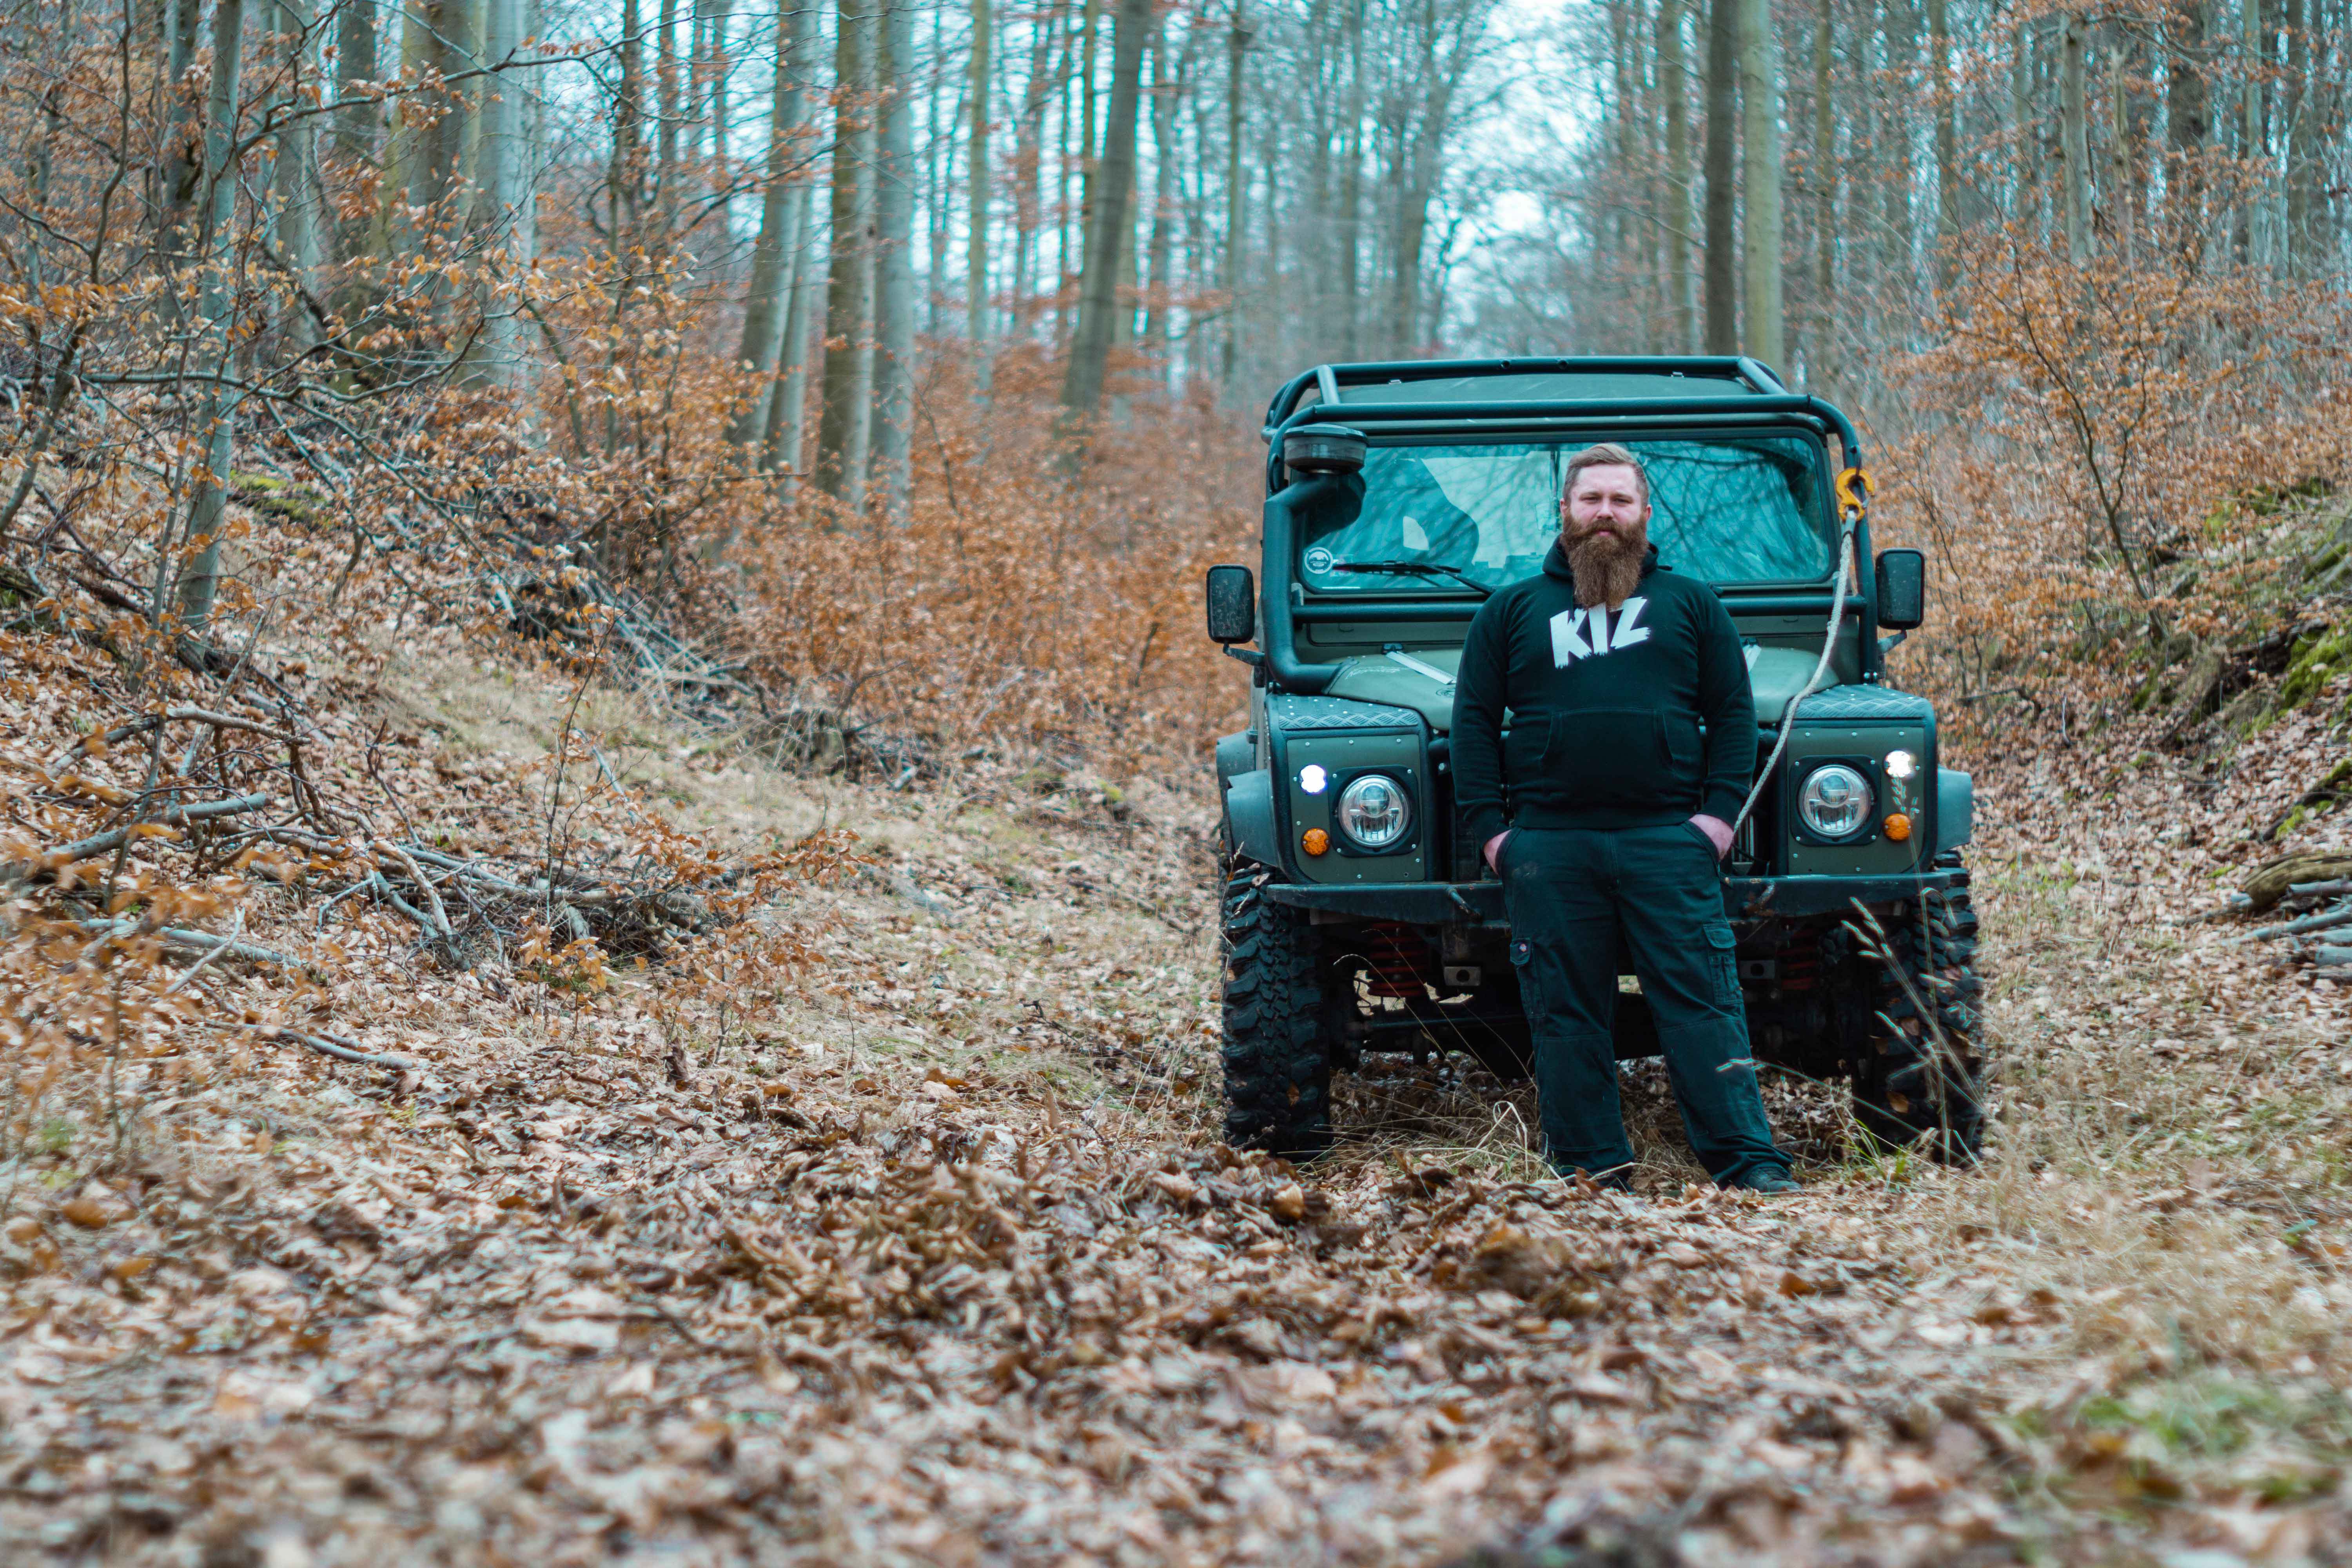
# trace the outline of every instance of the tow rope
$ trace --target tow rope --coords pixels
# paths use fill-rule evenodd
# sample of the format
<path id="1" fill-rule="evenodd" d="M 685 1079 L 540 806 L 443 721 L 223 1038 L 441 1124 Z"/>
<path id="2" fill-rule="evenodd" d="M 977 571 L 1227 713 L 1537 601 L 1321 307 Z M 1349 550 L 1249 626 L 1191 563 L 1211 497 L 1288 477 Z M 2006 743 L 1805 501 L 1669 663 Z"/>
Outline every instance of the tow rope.
<path id="1" fill-rule="evenodd" d="M 1818 689 L 1833 656 L 1843 620 L 1853 566 L 1853 549 L 1858 523 L 1866 510 L 1868 495 L 1874 487 L 1868 474 L 1857 466 L 1840 471 L 1834 483 L 1842 518 L 1837 579 L 1833 591 L 1832 614 L 1822 653 L 1807 683 L 1790 698 L 1781 713 L 1775 745 L 1731 826 L 1735 842 L 1739 830 L 1749 816 L 1764 787 L 1773 776 L 1790 737 L 1797 705 Z"/>

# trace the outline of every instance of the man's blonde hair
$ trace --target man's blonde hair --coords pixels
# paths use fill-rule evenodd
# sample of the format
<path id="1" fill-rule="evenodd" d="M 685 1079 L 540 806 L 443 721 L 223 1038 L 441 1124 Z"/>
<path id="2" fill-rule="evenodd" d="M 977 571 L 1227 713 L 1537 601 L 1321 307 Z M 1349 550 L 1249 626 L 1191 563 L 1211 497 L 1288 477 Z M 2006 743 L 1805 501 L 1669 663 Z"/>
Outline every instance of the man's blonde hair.
<path id="1" fill-rule="evenodd" d="M 1650 499 L 1650 489 L 1645 470 L 1637 457 L 1627 447 L 1614 443 L 1602 443 L 1588 447 L 1569 458 L 1559 494 L 1564 501 L 1572 489 L 1580 473 L 1586 468 L 1600 466 L 1623 466 L 1631 468 L 1636 474 L 1642 500 L 1646 507 Z"/>

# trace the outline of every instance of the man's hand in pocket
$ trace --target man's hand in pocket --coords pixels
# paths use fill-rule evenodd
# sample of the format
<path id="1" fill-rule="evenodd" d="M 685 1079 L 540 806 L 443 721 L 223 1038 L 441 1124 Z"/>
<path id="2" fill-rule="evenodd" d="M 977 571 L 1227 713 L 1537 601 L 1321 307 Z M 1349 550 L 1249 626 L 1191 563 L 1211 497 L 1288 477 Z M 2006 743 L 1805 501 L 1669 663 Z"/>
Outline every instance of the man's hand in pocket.
<path id="1" fill-rule="evenodd" d="M 1484 855 L 1489 866 L 1499 875 L 1500 871 L 1499 859 L 1502 849 L 1514 830 L 1507 829 L 1487 840 L 1484 847 Z"/>
<path id="2" fill-rule="evenodd" d="M 1734 831 L 1731 826 L 1710 815 L 1697 813 L 1688 820 L 1702 831 L 1714 847 L 1717 857 L 1719 860 L 1727 854 L 1733 841 Z"/>

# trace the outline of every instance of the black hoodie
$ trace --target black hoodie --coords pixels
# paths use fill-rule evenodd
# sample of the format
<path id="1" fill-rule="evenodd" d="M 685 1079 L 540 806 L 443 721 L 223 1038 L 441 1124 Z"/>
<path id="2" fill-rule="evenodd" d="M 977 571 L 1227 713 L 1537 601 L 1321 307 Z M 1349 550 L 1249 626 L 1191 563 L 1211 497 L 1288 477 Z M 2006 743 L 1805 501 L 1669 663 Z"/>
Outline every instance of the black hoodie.
<path id="1" fill-rule="evenodd" d="M 1458 807 L 1477 847 L 1509 826 L 1610 829 L 1671 825 L 1703 812 L 1729 823 L 1752 784 L 1759 736 L 1745 656 L 1735 626 L 1712 588 L 1661 566 L 1652 547 L 1636 592 L 1617 610 L 1579 608 L 1565 550 L 1556 540 L 1539 574 L 1500 590 L 1482 605 L 1467 634 L 1459 668 L 1451 741 Z M 1507 744 L 1500 726 L 1505 709 L 1513 714 Z"/>

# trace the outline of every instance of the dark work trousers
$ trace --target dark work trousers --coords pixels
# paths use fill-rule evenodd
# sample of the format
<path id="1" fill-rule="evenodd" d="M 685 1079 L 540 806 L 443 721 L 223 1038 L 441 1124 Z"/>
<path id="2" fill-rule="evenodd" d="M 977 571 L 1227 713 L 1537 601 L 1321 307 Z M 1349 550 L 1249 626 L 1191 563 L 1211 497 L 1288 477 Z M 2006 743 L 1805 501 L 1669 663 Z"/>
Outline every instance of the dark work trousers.
<path id="1" fill-rule="evenodd" d="M 1514 962 L 1531 1028 L 1542 1131 L 1553 1166 L 1599 1176 L 1622 1173 L 1633 1159 L 1621 1115 L 1612 1035 L 1621 942 L 1653 1011 L 1668 1072 L 1692 1149 L 1716 1182 L 1729 1186 L 1763 1169 L 1787 1173 L 1789 1158 L 1775 1147 L 1763 1109 L 1742 1005 L 1732 933 L 1724 911 L 1716 851 L 1699 827 L 1685 822 L 1668 826 L 1616 830 L 1513 830 L 1501 855 Z"/>

